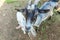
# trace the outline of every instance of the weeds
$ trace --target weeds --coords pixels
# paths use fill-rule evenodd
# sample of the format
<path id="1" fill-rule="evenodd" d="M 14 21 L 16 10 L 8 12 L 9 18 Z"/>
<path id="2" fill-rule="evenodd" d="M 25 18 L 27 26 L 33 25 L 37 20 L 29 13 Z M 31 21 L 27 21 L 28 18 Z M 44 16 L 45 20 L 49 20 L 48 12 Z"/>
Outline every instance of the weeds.
<path id="1" fill-rule="evenodd" d="M 4 2 L 8 3 L 12 3 L 18 1 L 16 0 L 7 0 Z"/>

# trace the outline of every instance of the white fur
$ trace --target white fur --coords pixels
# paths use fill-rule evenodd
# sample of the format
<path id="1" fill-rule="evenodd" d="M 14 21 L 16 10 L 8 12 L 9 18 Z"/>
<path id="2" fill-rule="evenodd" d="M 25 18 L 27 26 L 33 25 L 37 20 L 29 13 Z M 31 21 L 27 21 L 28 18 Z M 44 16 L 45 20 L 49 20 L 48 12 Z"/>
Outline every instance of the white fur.
<path id="1" fill-rule="evenodd" d="M 26 22 L 26 20 L 23 14 L 21 13 L 23 12 L 17 12 L 16 17 L 17 15 L 17 20 L 20 27 L 21 25 L 21 28 L 25 35 L 26 31 L 25 33 L 26 30 L 25 28 Z"/>

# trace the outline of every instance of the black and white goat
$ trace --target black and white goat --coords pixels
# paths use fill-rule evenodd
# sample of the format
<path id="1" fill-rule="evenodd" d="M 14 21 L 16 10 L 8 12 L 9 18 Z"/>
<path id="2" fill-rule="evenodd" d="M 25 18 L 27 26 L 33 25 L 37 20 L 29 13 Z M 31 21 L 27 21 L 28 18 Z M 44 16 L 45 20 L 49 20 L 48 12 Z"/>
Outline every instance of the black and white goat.
<path id="1" fill-rule="evenodd" d="M 26 8 L 21 10 L 24 11 L 26 13 L 26 17 L 23 16 L 25 15 L 21 14 L 23 13 L 18 10 L 17 15 L 16 13 L 17 19 L 19 26 L 15 28 L 17 29 L 21 28 L 25 35 L 27 30 L 29 37 L 31 33 L 33 36 L 36 36 L 36 34 L 35 30 L 32 25 L 32 20 L 34 17 L 35 12 L 36 10 L 36 6 L 40 0 L 35 0 L 33 4 L 31 4 L 31 0 L 30 0 Z"/>
<path id="2" fill-rule="evenodd" d="M 39 15 L 37 17 L 36 21 L 34 25 L 35 26 L 39 27 L 39 26 L 42 22 L 48 18 L 53 15 L 53 11 L 54 7 L 58 5 L 58 1 L 60 0 L 49 0 L 49 1 L 44 3 L 44 4 L 38 9 L 43 11 L 39 11 Z M 45 10 L 46 12 L 44 12 Z M 47 10 L 48 11 L 46 11 L 46 10 Z"/>

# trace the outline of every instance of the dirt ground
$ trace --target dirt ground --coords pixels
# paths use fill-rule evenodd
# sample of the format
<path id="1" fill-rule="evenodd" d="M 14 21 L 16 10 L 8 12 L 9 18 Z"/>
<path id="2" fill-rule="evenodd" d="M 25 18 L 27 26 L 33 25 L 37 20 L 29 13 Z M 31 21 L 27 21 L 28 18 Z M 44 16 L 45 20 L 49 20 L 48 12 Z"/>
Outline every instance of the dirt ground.
<path id="1" fill-rule="evenodd" d="M 17 10 L 16 12 L 15 8 L 23 8 L 25 6 L 26 2 L 24 2 L 24 0 L 20 1 L 18 1 L 10 3 L 4 3 L 3 6 L 0 7 L 0 40 L 29 40 L 31 39 L 27 36 L 29 35 L 24 35 L 22 31 L 20 30 L 21 29 L 17 30 L 15 28 L 18 24 L 16 18 L 16 14 Z M 38 30 L 37 33 L 37 38 L 36 36 L 35 40 L 60 40 L 60 17 L 59 19 L 60 15 L 58 13 L 55 17 L 55 20 L 51 21 L 51 20 L 46 21 L 46 23 L 42 23 L 42 24 Z M 41 30 L 44 24 L 46 29 L 47 30 L 43 31 Z M 16 5 L 16 3 L 17 3 L 17 4 Z M 20 5 L 21 4 L 23 5 Z"/>

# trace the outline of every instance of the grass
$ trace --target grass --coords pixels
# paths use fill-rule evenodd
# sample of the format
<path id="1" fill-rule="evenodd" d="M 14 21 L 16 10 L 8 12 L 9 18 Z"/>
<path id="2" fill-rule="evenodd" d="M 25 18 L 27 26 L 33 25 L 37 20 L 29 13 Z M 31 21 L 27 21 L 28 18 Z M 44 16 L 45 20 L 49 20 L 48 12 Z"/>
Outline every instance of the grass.
<path id="1" fill-rule="evenodd" d="M 7 0 L 4 2 L 9 3 L 16 2 L 18 0 Z"/>

